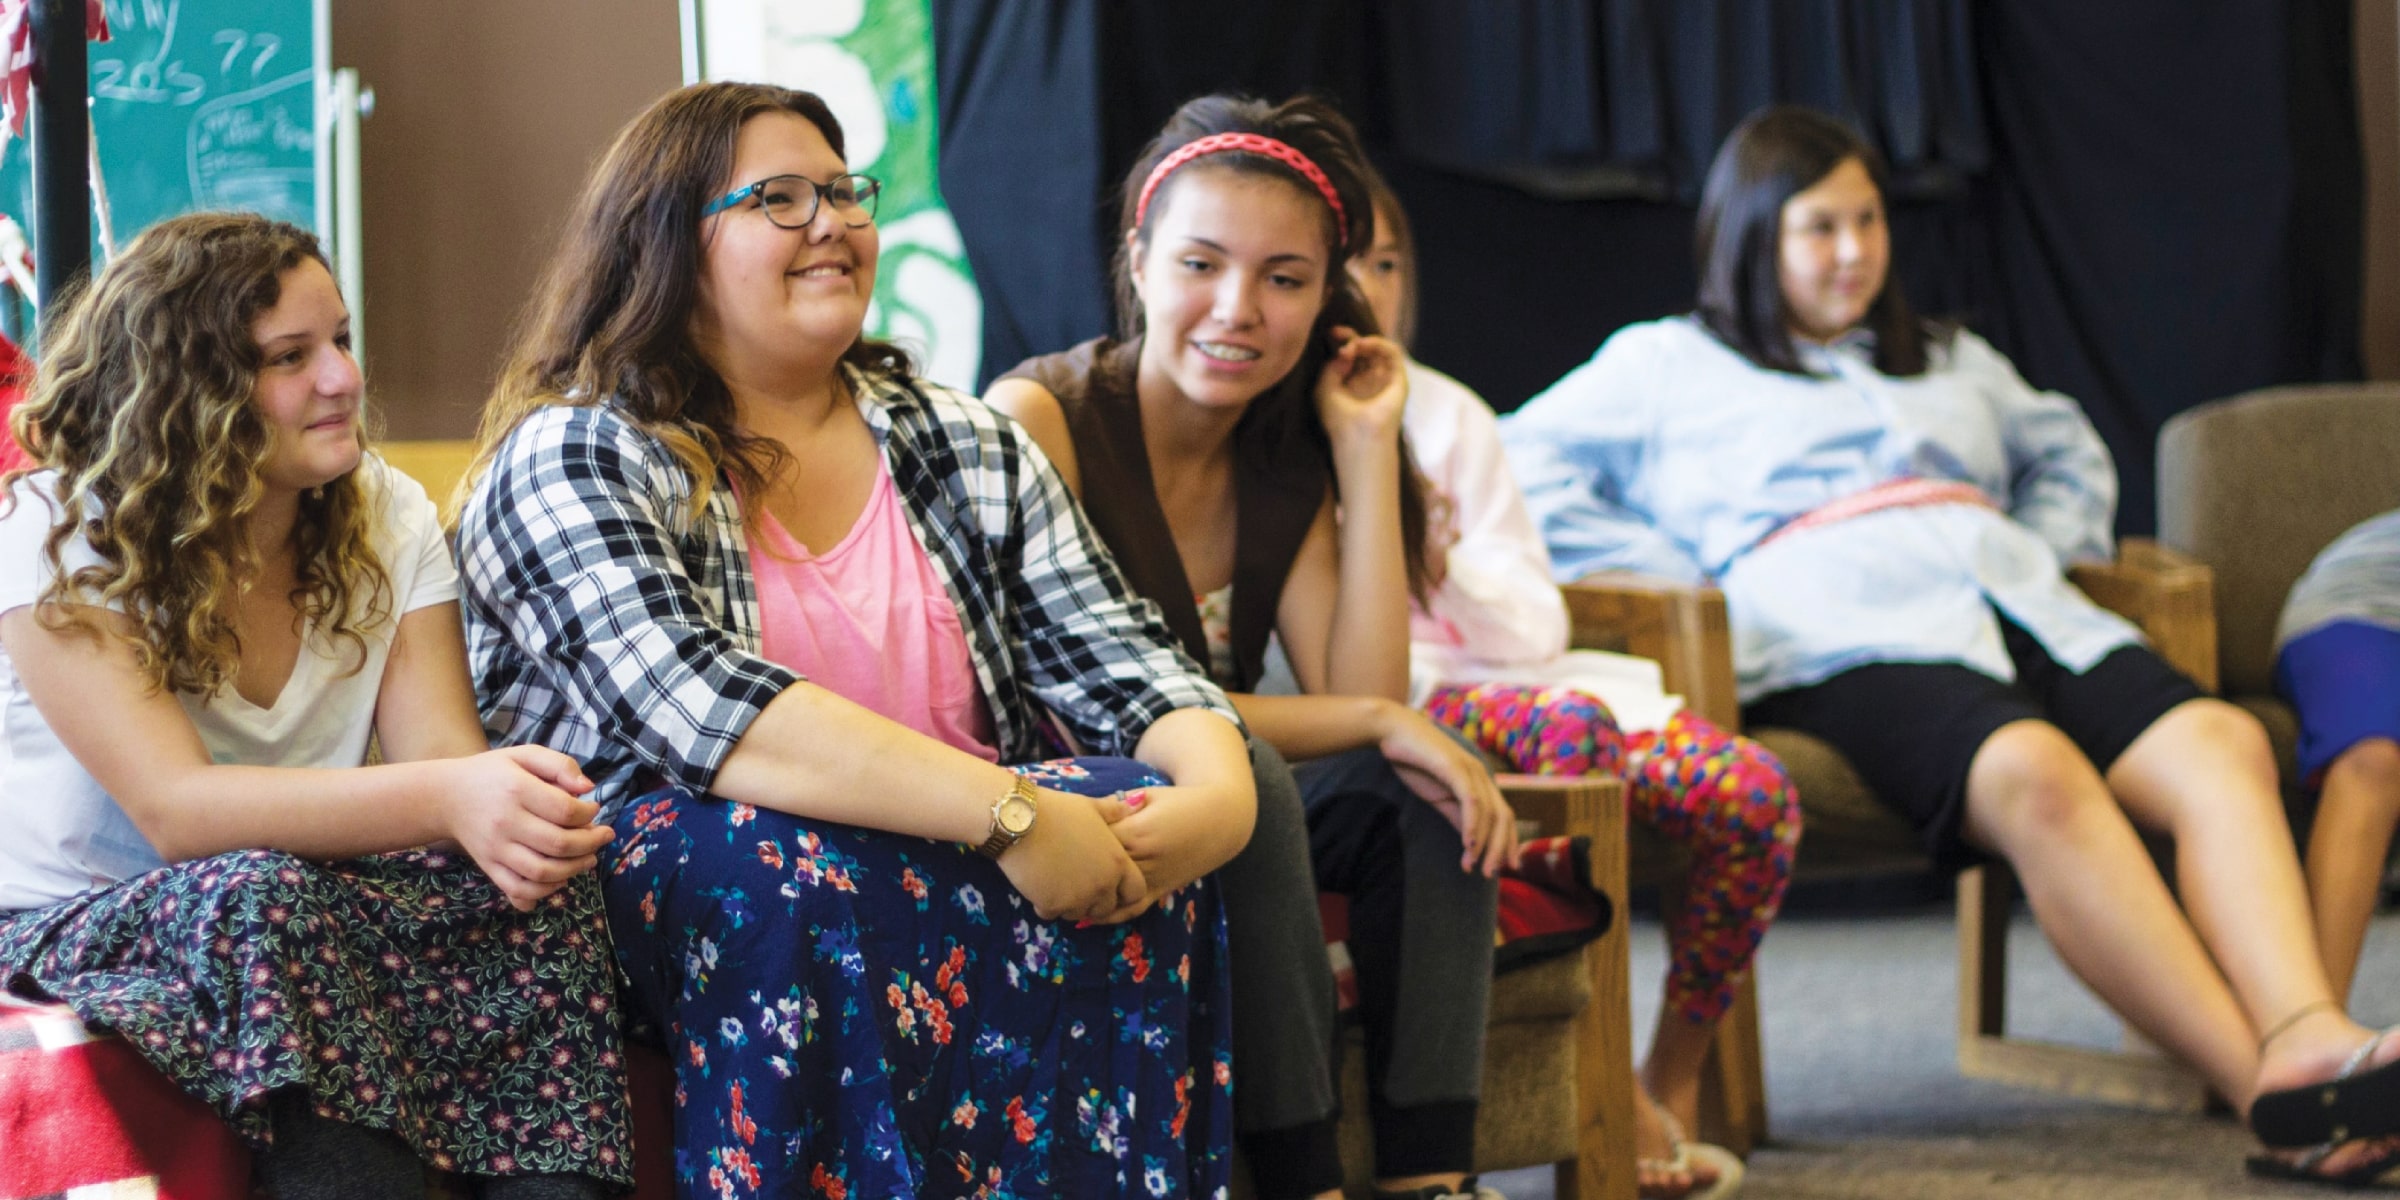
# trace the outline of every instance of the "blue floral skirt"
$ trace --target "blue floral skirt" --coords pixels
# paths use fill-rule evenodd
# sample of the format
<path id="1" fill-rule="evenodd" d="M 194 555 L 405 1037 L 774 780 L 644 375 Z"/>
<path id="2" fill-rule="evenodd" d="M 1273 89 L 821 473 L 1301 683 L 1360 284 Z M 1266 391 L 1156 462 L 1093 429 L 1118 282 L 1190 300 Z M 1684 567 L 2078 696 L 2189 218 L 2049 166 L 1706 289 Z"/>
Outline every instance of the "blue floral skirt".
<path id="1" fill-rule="evenodd" d="M 804 1195 L 846 1200 L 892 1197 L 1215 1197 L 1227 1186 L 1231 1149 L 1230 1014 L 1222 916 L 1211 879 L 1183 889 L 1133 923 L 1083 928 L 1040 919 L 992 861 L 959 844 L 857 829 L 666 788 L 627 801 L 601 861 L 612 931 L 630 982 L 631 1016 L 656 1031 L 675 1067 L 675 1172 L 682 1197 Z M 1048 788 L 1098 795 L 1165 781 L 1130 759 L 1085 758 L 1017 768 Z"/>
<path id="2" fill-rule="evenodd" d="M 575 1173 L 630 1187 L 630 1128 L 612 967 L 597 882 L 587 873 L 527 912 L 518 912 L 465 855 L 411 852 L 320 864 L 260 849 L 173 865 L 55 905 L 0 916 L 0 986 L 66 1003 L 86 1021 L 120 1035 L 188 1093 L 205 1100 L 257 1146 L 271 1144 L 264 1100 L 273 1091 L 302 1088 L 323 1115 L 395 1134 L 436 1168 L 470 1174 Z"/>

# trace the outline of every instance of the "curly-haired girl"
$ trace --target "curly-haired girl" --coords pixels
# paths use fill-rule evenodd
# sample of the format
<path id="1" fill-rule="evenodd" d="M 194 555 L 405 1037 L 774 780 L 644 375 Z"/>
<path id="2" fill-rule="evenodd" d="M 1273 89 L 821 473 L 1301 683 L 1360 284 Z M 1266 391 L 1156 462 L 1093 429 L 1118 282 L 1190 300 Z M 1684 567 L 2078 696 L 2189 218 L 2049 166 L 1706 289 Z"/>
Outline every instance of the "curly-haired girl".
<path id="1" fill-rule="evenodd" d="M 488 751 L 468 682 L 453 563 L 424 491 L 364 451 L 362 389 L 342 299 L 310 234 L 260 216 L 198 213 L 154 226 L 75 299 L 50 329 L 36 391 L 12 424 L 38 466 L 8 475 L 0 516 L 0 781 L 17 832 L 0 843 L 0 983 L 56 999 L 119 1035 L 261 1147 L 260 1180 L 276 1196 L 422 1196 L 422 1164 L 484 1178 L 485 1196 L 584 1196 L 630 1182 L 627 1124 L 603 912 L 588 870 L 606 840 L 576 763 L 539 746 Z"/>

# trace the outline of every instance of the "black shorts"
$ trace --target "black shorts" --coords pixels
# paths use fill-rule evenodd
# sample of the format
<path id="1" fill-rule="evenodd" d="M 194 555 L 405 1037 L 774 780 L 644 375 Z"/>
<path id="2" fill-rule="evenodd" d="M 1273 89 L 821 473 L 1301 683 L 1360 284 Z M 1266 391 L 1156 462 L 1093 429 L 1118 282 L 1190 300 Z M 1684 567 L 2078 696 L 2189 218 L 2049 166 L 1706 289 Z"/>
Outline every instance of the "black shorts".
<path id="1" fill-rule="evenodd" d="M 1743 708 L 1745 728 L 1787 728 L 1817 737 L 1842 753 L 1882 803 L 1909 818 L 1938 867 L 1953 871 L 1979 862 L 1982 856 L 1963 841 L 1968 774 L 1975 755 L 1995 731 L 2018 720 L 2045 720 L 2071 739 L 2102 774 L 2140 735 L 2172 708 L 2205 693 L 2144 645 L 2122 646 L 2079 675 L 2058 664 L 2030 634 L 2002 615 L 2003 642 L 2015 667 L 2015 682 L 1999 681 L 1962 665 L 1946 663 L 1882 663 L 1854 668 L 1819 683 L 1773 694 Z"/>

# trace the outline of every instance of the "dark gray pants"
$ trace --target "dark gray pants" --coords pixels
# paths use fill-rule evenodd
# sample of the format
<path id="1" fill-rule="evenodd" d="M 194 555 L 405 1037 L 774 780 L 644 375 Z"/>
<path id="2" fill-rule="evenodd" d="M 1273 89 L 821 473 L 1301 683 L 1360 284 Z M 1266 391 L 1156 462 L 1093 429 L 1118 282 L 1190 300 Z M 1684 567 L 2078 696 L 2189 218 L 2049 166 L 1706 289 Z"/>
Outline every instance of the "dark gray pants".
<path id="1" fill-rule="evenodd" d="M 407 1144 L 390 1133 L 315 1115 L 313 1102 L 295 1088 L 270 1096 L 269 1109 L 275 1141 L 272 1149 L 259 1155 L 253 1169 L 259 1183 L 276 1200 L 421 1200 L 425 1193 L 424 1168 Z M 598 1180 L 578 1175 L 545 1175 L 482 1178 L 480 1194 L 485 1200 L 599 1200 L 609 1192 Z"/>
<path id="2" fill-rule="evenodd" d="M 1357 974 L 1379 1177 L 1469 1170 L 1486 1019 L 1497 892 L 1494 882 L 1459 870 L 1460 836 L 1433 808 L 1411 794 L 1378 751 L 1360 750 L 1288 767 L 1272 748 L 1253 740 L 1259 818 L 1249 846 L 1219 873 L 1232 943 L 1237 1124 L 1262 1200 L 1304 1196 L 1338 1186 L 1341 1176 L 1335 1135 L 1340 1050 L 1333 985 L 1316 904 L 1319 890 L 1343 893 L 1350 899 L 1349 949 Z"/>

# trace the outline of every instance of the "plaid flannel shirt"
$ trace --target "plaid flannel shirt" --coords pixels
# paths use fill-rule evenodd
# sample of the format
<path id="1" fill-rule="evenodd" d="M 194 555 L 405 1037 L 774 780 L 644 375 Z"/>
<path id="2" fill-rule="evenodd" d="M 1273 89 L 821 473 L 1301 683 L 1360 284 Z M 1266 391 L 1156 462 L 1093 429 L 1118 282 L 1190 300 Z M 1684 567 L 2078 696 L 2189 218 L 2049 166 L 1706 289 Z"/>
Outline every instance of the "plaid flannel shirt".
<path id="1" fill-rule="evenodd" d="M 608 809 L 644 771 L 703 793 L 757 714 L 799 675 L 760 656 L 760 616 L 737 497 L 721 476 L 698 518 L 686 521 L 693 480 L 662 444 L 606 405 L 560 406 L 529 415 L 503 442 L 459 518 L 458 541 L 470 655 L 483 722 L 496 744 L 543 743 L 579 759 Z M 1180 649 L 1155 604 L 1134 594 L 1044 455 L 1009 417 L 950 390 L 845 370 L 862 413 L 881 446 L 912 530 L 936 567 L 959 614 L 1005 762 L 1038 757 L 1040 710 L 1052 712 L 1091 753 L 1128 754 L 1150 725 L 1175 708 L 1204 707 L 1239 722 L 1224 695 Z"/>

